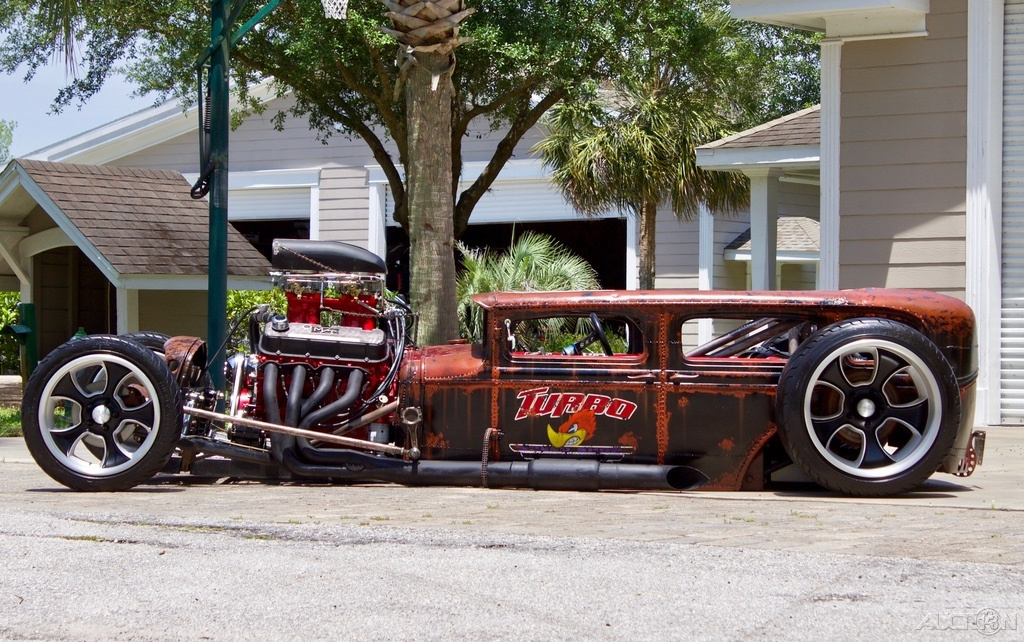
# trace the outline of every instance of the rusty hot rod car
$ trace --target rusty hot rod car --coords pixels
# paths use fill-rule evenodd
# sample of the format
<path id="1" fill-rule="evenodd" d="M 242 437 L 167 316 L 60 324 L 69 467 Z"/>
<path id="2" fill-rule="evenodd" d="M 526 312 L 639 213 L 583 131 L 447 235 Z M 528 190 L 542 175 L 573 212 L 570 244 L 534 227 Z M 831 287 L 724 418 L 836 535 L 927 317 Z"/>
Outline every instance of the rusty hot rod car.
<path id="1" fill-rule="evenodd" d="M 158 473 L 302 480 L 363 481 L 551 489 L 759 489 L 794 468 L 831 491 L 859 496 L 908 492 L 937 471 L 969 476 L 981 459 L 985 435 L 971 431 L 975 364 L 973 315 L 962 302 L 934 293 L 911 291 L 765 292 L 625 291 L 496 293 L 477 296 L 467 313 L 483 327 L 483 342 L 417 347 L 410 340 L 414 316 L 402 302 L 385 297 L 383 260 L 360 248 L 336 242 L 278 241 L 273 251 L 274 278 L 288 300 L 286 315 L 261 307 L 239 322 L 252 350 L 227 359 L 227 391 L 213 390 L 206 367 L 209 347 L 200 339 L 143 333 L 73 339 L 45 357 L 27 383 L 23 408 L 24 437 L 39 466 L 60 483 L 79 490 L 121 490 L 145 482 Z"/>

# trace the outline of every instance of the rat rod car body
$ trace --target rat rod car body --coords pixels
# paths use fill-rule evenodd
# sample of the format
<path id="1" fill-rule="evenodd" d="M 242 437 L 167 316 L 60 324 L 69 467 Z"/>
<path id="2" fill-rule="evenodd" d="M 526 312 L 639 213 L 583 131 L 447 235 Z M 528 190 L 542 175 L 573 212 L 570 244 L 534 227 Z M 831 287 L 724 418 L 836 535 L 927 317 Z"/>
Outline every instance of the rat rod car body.
<path id="1" fill-rule="evenodd" d="M 274 248 L 274 277 L 289 301 L 286 316 L 261 306 L 246 319 L 251 354 L 234 354 L 227 360 L 228 391 L 212 390 L 206 369 L 208 350 L 202 339 L 143 333 L 73 339 L 45 357 L 27 383 L 23 408 L 24 437 L 37 463 L 57 481 L 79 490 L 127 490 L 161 472 L 203 476 L 576 489 L 758 489 L 794 467 L 825 488 L 852 495 L 886 495 L 911 490 L 937 471 L 968 476 L 980 462 L 985 434 L 971 431 L 975 364 L 973 316 L 965 304 L 943 295 L 916 291 L 765 292 L 625 291 L 497 293 L 476 296 L 470 313 L 482 318 L 483 342 L 415 347 L 410 339 L 415 317 L 401 301 L 385 298 L 383 260 L 363 249 L 337 242 L 277 241 Z"/>

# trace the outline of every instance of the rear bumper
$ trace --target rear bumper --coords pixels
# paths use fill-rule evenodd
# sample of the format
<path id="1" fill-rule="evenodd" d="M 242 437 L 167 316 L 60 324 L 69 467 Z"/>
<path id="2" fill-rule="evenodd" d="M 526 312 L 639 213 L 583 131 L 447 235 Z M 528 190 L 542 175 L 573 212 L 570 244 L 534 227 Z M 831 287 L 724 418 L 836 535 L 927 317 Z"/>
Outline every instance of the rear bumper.
<path id="1" fill-rule="evenodd" d="M 982 463 L 985 443 L 985 431 L 974 431 L 975 401 L 975 382 L 973 378 L 969 383 L 961 384 L 960 390 L 961 404 L 961 418 L 957 436 L 953 446 L 939 470 L 948 473 L 964 477 L 971 475 L 977 466 Z"/>

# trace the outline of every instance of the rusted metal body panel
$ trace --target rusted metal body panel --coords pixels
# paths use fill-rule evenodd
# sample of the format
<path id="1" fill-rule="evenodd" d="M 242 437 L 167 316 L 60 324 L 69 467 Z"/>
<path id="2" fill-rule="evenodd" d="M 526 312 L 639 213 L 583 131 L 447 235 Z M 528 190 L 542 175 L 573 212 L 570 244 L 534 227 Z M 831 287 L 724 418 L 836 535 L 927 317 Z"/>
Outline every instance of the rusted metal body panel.
<path id="1" fill-rule="evenodd" d="M 474 297 L 487 312 L 486 345 L 429 347 L 408 352 L 403 374 L 407 395 L 402 404 L 422 406 L 426 459 L 480 460 L 484 450 L 484 434 L 490 429 L 499 436 L 489 458 L 493 461 L 593 457 L 602 461 L 685 466 L 700 472 L 706 489 L 734 490 L 759 486 L 763 478 L 764 449 L 776 433 L 774 406 L 777 386 L 785 359 L 688 358 L 681 347 L 680 328 L 688 318 L 772 316 L 790 318 L 823 327 L 840 320 L 863 317 L 892 319 L 909 325 L 932 339 L 956 370 L 963 402 L 973 395 L 973 318 L 968 306 L 947 297 L 919 291 L 861 290 L 833 292 L 781 292 L 763 293 L 678 291 L 543 293 L 494 293 Z M 535 315 L 587 314 L 626 316 L 641 330 L 644 342 L 642 353 L 623 355 L 533 355 L 511 351 L 506 338 L 509 324 Z M 582 440 L 572 444 L 570 433 L 580 435 Z"/>

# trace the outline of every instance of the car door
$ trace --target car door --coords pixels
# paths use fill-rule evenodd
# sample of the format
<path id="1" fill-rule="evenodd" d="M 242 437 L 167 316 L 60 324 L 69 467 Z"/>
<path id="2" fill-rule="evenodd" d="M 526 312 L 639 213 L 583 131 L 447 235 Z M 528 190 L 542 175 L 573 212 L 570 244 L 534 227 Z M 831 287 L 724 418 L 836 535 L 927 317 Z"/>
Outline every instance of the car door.
<path id="1" fill-rule="evenodd" d="M 787 356 L 782 349 L 774 347 L 795 323 L 787 319 L 731 316 L 699 317 L 680 315 L 667 326 L 669 346 L 665 382 L 670 428 L 665 463 L 684 463 L 700 470 L 708 477 L 710 487 L 738 488 L 745 483 L 757 485 L 758 479 L 744 480 L 743 476 L 763 444 L 774 432 L 772 420 L 776 386 Z M 710 341 L 698 341 L 696 327 L 701 324 L 710 329 Z"/>
<path id="2" fill-rule="evenodd" d="M 553 317 L 550 313 L 508 312 L 502 322 L 506 330 L 505 342 L 494 358 L 494 381 L 501 434 L 501 457 L 515 459 L 551 457 L 595 458 L 606 461 L 655 461 L 657 454 L 654 432 L 658 370 L 657 358 L 648 341 L 642 319 L 616 314 L 598 314 L 598 322 L 607 332 L 612 355 L 596 340 L 586 343 L 594 327 L 587 311 Z M 579 351 L 572 347 L 587 344 Z"/>

